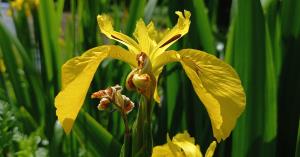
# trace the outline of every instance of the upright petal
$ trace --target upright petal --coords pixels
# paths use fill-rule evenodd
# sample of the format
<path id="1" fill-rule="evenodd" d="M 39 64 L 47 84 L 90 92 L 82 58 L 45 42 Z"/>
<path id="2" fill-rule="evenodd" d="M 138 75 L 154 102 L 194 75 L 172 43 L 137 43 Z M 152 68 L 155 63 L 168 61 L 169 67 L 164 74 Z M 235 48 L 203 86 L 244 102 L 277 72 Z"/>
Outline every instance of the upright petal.
<path id="1" fill-rule="evenodd" d="M 141 52 L 141 50 L 139 46 L 136 42 L 136 41 L 126 35 L 121 33 L 114 30 L 112 22 L 111 17 L 105 14 L 101 14 L 103 15 L 98 15 L 97 18 L 98 24 L 101 31 L 104 34 L 109 38 L 117 41 L 123 44 L 128 47 L 128 49 L 132 50 L 133 52 L 137 54 Z"/>
<path id="2" fill-rule="evenodd" d="M 124 61 L 128 63 L 133 66 L 136 66 L 135 59 L 135 55 L 127 51 L 120 47 L 116 46 L 101 46 L 90 49 L 81 55 L 82 56 L 72 58 L 63 65 L 62 70 L 62 84 L 63 88 L 55 98 L 56 115 L 57 115 L 59 121 L 63 127 L 66 133 L 70 132 L 74 122 L 83 103 L 89 87 L 97 68 L 103 59 L 110 57 Z"/>
<path id="3" fill-rule="evenodd" d="M 137 39 L 142 52 L 146 53 L 147 55 L 148 56 L 149 56 L 150 48 L 156 43 L 153 43 L 152 39 L 149 37 L 148 30 L 143 20 L 141 19 L 137 22 L 135 30 L 133 34 L 136 39 Z"/>
<path id="4" fill-rule="evenodd" d="M 162 39 L 152 51 L 151 54 L 151 58 L 155 58 L 165 51 L 167 48 L 184 35 L 188 32 L 190 24 L 190 18 L 191 14 L 190 12 L 185 10 L 184 13 L 180 12 L 181 11 L 176 11 L 176 13 L 179 17 L 176 25 L 169 31 L 166 34 Z"/>
<path id="5" fill-rule="evenodd" d="M 181 62 L 184 69 L 191 81 L 195 91 L 205 106 L 208 112 L 212 125 L 214 135 L 217 140 L 225 139 L 229 136 L 235 125 L 237 119 L 243 111 L 245 107 L 245 100 L 246 100 L 244 91 L 241 85 L 240 79 L 235 71 L 231 66 L 211 55 L 198 50 L 189 49 L 185 49 L 178 52 L 181 57 Z"/>

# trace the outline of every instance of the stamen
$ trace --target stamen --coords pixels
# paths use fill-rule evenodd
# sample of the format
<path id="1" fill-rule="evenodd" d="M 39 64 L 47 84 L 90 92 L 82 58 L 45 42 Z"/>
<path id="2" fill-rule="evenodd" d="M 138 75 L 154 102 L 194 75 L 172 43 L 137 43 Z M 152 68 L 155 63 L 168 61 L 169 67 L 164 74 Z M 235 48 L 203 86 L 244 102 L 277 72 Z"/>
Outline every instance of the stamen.
<path id="1" fill-rule="evenodd" d="M 174 36 L 162 45 L 158 48 L 161 48 L 174 41 L 181 37 L 181 34 L 178 34 Z"/>

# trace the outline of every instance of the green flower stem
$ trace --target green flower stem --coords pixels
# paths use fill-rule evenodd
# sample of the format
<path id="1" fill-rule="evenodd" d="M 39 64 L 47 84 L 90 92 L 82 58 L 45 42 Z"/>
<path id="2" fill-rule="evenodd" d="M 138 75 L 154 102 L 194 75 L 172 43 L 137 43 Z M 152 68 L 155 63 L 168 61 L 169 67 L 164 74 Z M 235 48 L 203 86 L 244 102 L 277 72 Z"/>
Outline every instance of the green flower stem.
<path id="1" fill-rule="evenodd" d="M 144 157 L 150 157 L 152 152 L 153 141 L 152 136 L 151 117 L 152 109 L 151 99 L 149 99 L 142 95 L 140 100 L 140 104 L 136 121 L 134 122 L 132 130 L 132 156 L 139 157 L 139 156 Z"/>
<path id="2" fill-rule="evenodd" d="M 131 154 L 131 138 L 130 129 L 129 129 L 127 117 L 125 112 L 121 112 L 122 117 L 124 122 L 125 127 L 124 142 L 124 143 L 122 147 L 120 157 L 129 157 L 133 156 Z"/>

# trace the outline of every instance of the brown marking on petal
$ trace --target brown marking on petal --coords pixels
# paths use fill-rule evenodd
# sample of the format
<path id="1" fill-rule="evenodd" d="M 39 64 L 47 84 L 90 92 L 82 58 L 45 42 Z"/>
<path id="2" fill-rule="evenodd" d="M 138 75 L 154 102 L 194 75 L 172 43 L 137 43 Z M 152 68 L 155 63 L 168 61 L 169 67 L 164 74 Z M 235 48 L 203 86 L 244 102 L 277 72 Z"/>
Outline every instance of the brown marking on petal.
<path id="1" fill-rule="evenodd" d="M 111 37 L 117 40 L 119 40 L 123 42 L 124 42 L 124 41 L 117 37 L 113 35 L 111 35 Z"/>
<path id="2" fill-rule="evenodd" d="M 161 48 L 174 41 L 181 37 L 181 34 L 178 34 L 174 36 L 163 44 L 158 48 Z"/>
<path id="3" fill-rule="evenodd" d="M 127 88 L 130 89 L 134 89 L 135 88 L 135 84 L 134 86 L 132 79 L 134 75 L 130 75 L 130 76 L 127 82 Z"/>

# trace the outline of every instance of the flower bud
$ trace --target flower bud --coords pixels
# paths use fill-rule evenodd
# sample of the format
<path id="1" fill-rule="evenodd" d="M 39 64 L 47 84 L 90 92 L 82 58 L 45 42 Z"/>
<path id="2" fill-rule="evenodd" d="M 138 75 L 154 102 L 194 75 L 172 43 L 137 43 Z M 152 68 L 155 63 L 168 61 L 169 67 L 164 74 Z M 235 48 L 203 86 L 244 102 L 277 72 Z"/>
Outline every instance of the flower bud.
<path id="1" fill-rule="evenodd" d="M 135 69 L 131 71 L 128 75 L 126 79 L 126 88 L 130 91 L 136 90 L 136 88 L 133 82 L 132 81 L 134 75 L 138 73 L 138 69 Z"/>
<path id="2" fill-rule="evenodd" d="M 107 98 L 102 98 L 100 101 L 100 102 L 97 107 L 99 111 L 100 110 L 105 110 L 109 105 L 111 103 L 109 99 Z"/>
<path id="3" fill-rule="evenodd" d="M 150 83 L 151 80 L 149 75 L 148 74 L 144 74 L 138 75 L 140 74 L 135 74 L 132 79 L 132 81 L 135 86 L 139 91 L 142 90 L 148 90 Z"/>
<path id="4" fill-rule="evenodd" d="M 123 113 L 127 114 L 133 109 L 134 105 L 134 104 L 129 98 L 124 95 L 121 94 L 122 88 L 122 87 L 118 85 L 114 85 L 116 86 L 109 87 L 104 90 L 99 90 L 99 91 L 92 94 L 91 97 L 92 98 L 96 98 L 100 99 L 100 102 L 97 107 L 100 110 L 106 110 L 110 103 L 112 103 Z"/>
<path id="5" fill-rule="evenodd" d="M 135 105 L 134 104 L 129 98 L 124 95 L 122 95 L 123 97 L 124 102 L 123 109 L 126 114 L 129 114 L 127 113 L 131 112 Z"/>

